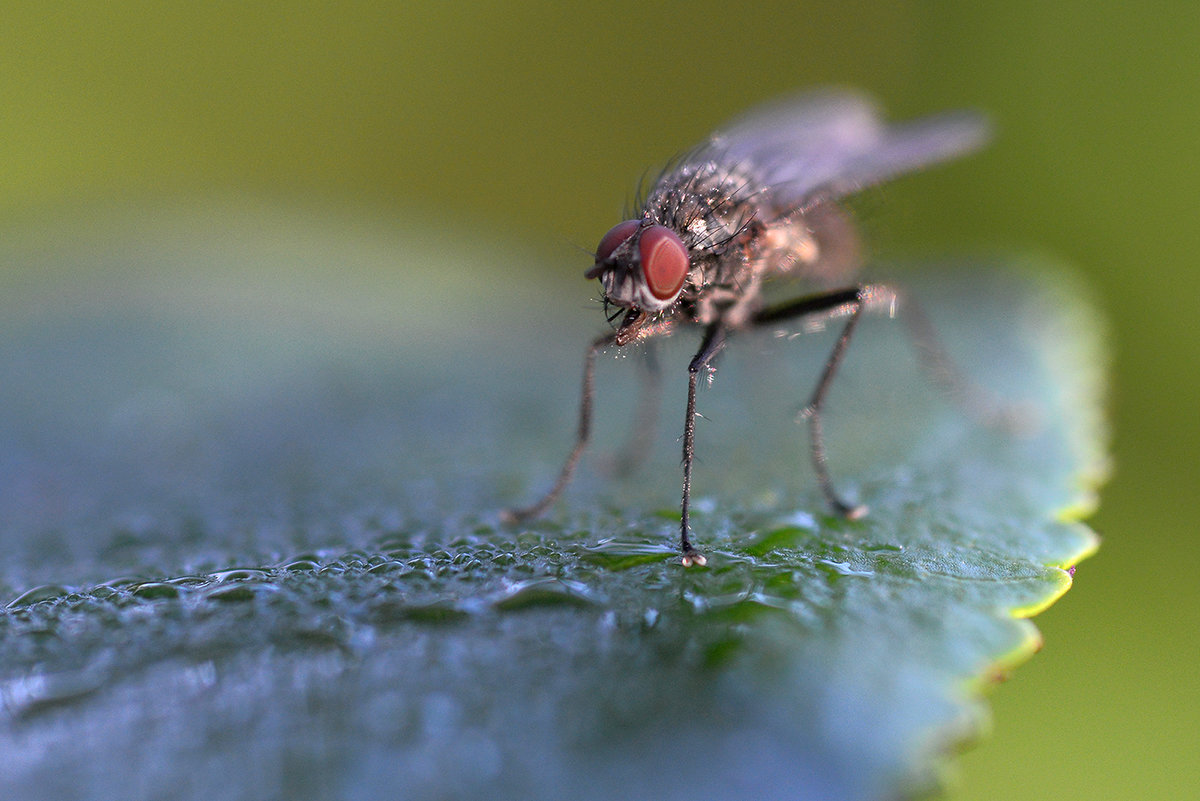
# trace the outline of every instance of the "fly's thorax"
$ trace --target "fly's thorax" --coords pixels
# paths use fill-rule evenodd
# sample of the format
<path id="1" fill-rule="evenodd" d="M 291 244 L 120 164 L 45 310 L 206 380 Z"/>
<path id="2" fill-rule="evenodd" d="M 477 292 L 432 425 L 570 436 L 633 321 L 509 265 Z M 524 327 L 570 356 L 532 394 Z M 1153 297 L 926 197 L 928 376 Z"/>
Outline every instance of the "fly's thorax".
<path id="1" fill-rule="evenodd" d="M 685 164 L 665 173 L 650 190 L 643 205 L 643 216 L 678 231 L 696 260 L 719 260 L 725 253 L 740 246 L 754 221 L 763 219 L 766 212 L 764 188 L 759 178 L 745 170 L 721 165 L 715 162 Z"/>

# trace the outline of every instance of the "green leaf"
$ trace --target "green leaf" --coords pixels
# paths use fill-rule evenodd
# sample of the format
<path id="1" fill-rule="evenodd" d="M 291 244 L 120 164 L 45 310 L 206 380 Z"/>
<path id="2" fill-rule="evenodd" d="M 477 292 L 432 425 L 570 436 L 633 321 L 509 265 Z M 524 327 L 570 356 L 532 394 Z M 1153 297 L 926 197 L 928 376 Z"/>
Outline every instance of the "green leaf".
<path id="1" fill-rule="evenodd" d="M 528 275 L 494 253 L 427 247 L 444 237 L 365 230 L 347 244 L 347 226 L 255 214 L 197 221 L 161 214 L 127 233 L 88 234 L 46 250 L 43 236 L 9 237 L 0 343 L 0 422 L 5 608 L 0 618 L 0 746 L 12 795 L 150 796 L 169 786 L 173 797 L 642 798 L 897 798 L 935 787 L 948 749 L 982 731 L 980 689 L 1040 646 L 1029 617 L 1060 597 L 1097 539 L 1079 522 L 1105 472 L 1100 342 L 1086 297 L 1056 266 L 1037 259 L 967 260 L 900 275 L 925 307 L 950 352 L 975 382 L 1028 415 L 1019 433 L 985 425 L 929 385 L 897 320 L 864 321 L 828 402 L 830 466 L 840 487 L 872 512 L 851 523 L 827 515 L 807 464 L 805 431 L 794 420 L 832 343 L 834 331 L 737 336 L 700 399 L 694 535 L 709 567 L 683 569 L 675 551 L 678 448 L 687 362 L 697 337 L 681 332 L 655 355 L 664 370 L 663 418 L 641 473 L 610 479 L 604 469 L 633 424 L 639 359 L 619 354 L 600 363 L 596 449 L 547 519 L 506 529 L 496 513 L 546 488 L 571 442 L 583 346 L 604 324 L 583 283 Z"/>

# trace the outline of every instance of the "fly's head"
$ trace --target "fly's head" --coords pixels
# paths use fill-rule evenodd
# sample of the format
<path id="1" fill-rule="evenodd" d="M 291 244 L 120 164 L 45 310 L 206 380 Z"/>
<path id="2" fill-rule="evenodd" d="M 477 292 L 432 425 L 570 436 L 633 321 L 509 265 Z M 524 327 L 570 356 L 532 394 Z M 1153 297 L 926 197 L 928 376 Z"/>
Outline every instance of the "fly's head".
<path id="1" fill-rule="evenodd" d="M 667 310 L 678 300 L 690 270 L 690 252 L 677 233 L 665 226 L 640 220 L 627 220 L 615 226 L 603 236 L 597 249 L 595 265 L 584 276 L 588 278 L 597 278 L 601 281 L 606 302 L 628 309 L 617 335 L 617 344 L 624 344 L 637 338 L 637 332 L 657 313 Z"/>

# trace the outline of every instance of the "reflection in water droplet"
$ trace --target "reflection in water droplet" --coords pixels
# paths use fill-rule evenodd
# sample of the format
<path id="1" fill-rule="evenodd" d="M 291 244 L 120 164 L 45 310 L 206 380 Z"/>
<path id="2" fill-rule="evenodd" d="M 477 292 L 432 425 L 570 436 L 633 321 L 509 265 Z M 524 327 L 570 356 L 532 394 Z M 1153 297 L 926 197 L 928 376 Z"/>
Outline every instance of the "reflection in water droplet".
<path id="1" fill-rule="evenodd" d="M 549 577 L 513 583 L 493 601 L 493 606 L 500 610 L 511 611 L 540 606 L 589 606 L 598 602 L 589 588 L 582 583 Z"/>
<path id="2" fill-rule="evenodd" d="M 433 624 L 442 624 L 458 622 L 468 617 L 468 611 L 454 602 L 441 600 L 428 603 L 409 603 L 389 599 L 373 604 L 368 611 L 369 621 L 378 624 L 383 624 L 408 621 Z"/>
<path id="3" fill-rule="evenodd" d="M 213 583 L 211 577 L 207 576 L 200 576 L 188 575 L 165 579 L 162 583 L 170 584 L 174 586 L 189 587 L 199 586 Z"/>
<path id="4" fill-rule="evenodd" d="M 94 665 L 86 669 L 48 673 L 40 673 L 22 677 L 0 684 L 0 704 L 11 714 L 21 717 L 29 717 L 43 711 L 67 704 L 90 695 L 103 685 L 108 674 L 104 667 Z"/>
<path id="5" fill-rule="evenodd" d="M 269 575 L 267 571 L 259 568 L 233 568 L 215 572 L 209 574 L 211 579 L 218 582 L 231 582 L 253 580 L 262 580 L 267 579 Z"/>
<path id="6" fill-rule="evenodd" d="M 662 542 L 636 542 L 605 539 L 592 546 L 581 549 L 581 553 L 587 561 L 614 571 L 623 570 L 643 564 L 659 562 L 674 557 L 677 553 L 675 548 Z"/>
<path id="7" fill-rule="evenodd" d="M 314 560 L 305 558 L 301 558 L 290 562 L 281 566 L 283 570 L 290 571 L 314 571 L 320 569 L 320 564 Z"/>
<path id="8" fill-rule="evenodd" d="M 71 591 L 62 585 L 52 584 L 47 584 L 32 588 L 21 594 L 6 605 L 11 609 L 34 604 L 47 600 L 64 596 Z"/>
<path id="9" fill-rule="evenodd" d="M 831 568 L 837 573 L 841 575 L 867 577 L 874 576 L 874 571 L 870 570 L 863 570 L 855 569 L 849 562 L 841 562 L 824 559 L 818 559 L 815 563 Z"/>
<path id="10" fill-rule="evenodd" d="M 222 602 L 239 602 L 252 601 L 256 596 L 258 591 L 266 587 L 256 582 L 242 582 L 233 585 L 219 586 L 215 589 L 207 593 L 205 597 L 210 600 Z"/>
<path id="11" fill-rule="evenodd" d="M 218 678 L 215 663 L 210 660 L 184 668 L 182 675 L 186 683 L 196 688 L 210 688 L 215 686 Z"/>
<path id="12" fill-rule="evenodd" d="M 812 536 L 812 530 L 808 528 L 794 525 L 788 525 L 761 533 L 743 547 L 743 551 L 752 556 L 763 556 L 775 550 L 799 547 L 802 541 Z"/>
<path id="13" fill-rule="evenodd" d="M 758 604 L 764 607 L 785 612 L 790 615 L 792 619 L 806 626 L 814 626 L 819 623 L 819 617 L 818 608 L 808 601 L 799 598 L 785 597 L 768 593 L 754 593 L 753 600 Z"/>
<path id="14" fill-rule="evenodd" d="M 178 587 L 172 584 L 164 582 L 146 582 L 133 588 L 132 593 L 137 597 L 149 600 L 176 598 L 179 596 L 179 592 Z"/>
<path id="15" fill-rule="evenodd" d="M 138 577 L 130 576 L 123 576 L 102 582 L 99 586 L 117 588 L 140 583 L 143 579 Z"/>
<path id="16" fill-rule="evenodd" d="M 797 510 L 790 515 L 779 521 L 787 525 L 811 530 L 815 530 L 817 526 L 814 516 L 809 512 L 802 510 Z"/>

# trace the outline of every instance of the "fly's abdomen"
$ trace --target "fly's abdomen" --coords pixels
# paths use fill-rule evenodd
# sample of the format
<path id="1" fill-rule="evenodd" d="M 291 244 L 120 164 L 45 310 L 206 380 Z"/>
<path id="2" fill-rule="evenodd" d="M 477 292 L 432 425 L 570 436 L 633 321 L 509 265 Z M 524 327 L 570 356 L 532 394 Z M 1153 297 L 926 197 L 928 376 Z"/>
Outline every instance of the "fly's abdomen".
<path id="1" fill-rule="evenodd" d="M 843 283 L 861 268 L 863 257 L 861 242 L 857 229 L 849 213 L 834 203 L 829 202 L 777 218 L 776 222 L 765 227 L 760 236 L 761 256 L 765 273 L 791 275 L 812 283 L 815 288 L 828 287 Z"/>

